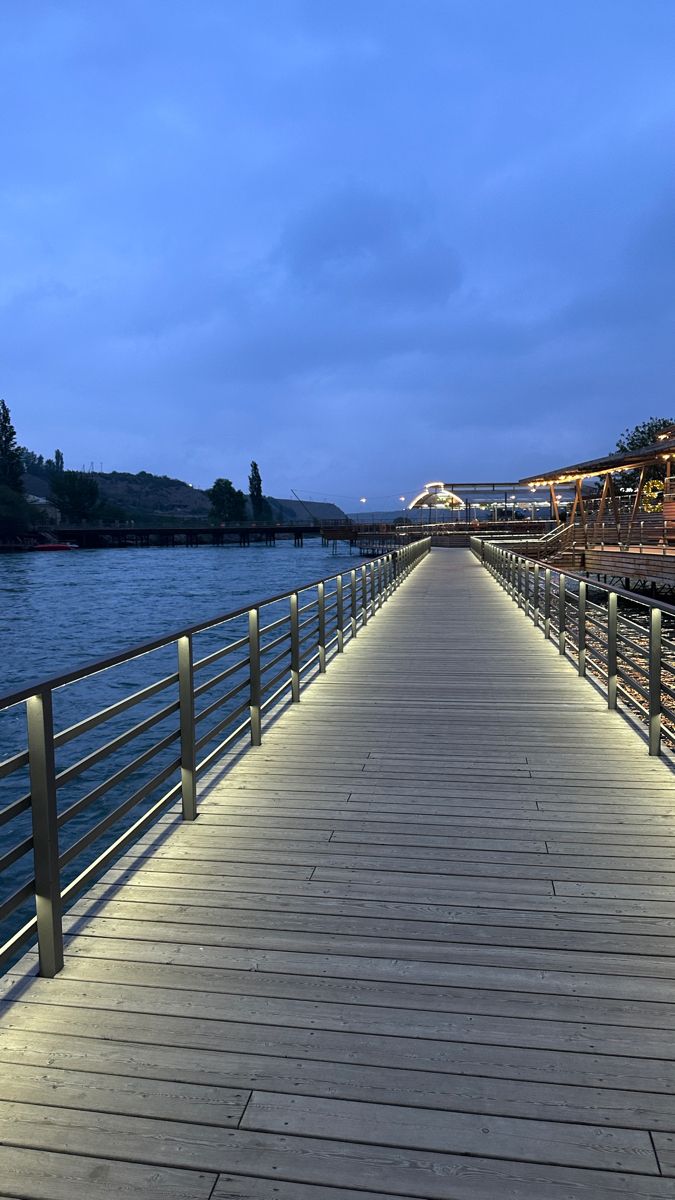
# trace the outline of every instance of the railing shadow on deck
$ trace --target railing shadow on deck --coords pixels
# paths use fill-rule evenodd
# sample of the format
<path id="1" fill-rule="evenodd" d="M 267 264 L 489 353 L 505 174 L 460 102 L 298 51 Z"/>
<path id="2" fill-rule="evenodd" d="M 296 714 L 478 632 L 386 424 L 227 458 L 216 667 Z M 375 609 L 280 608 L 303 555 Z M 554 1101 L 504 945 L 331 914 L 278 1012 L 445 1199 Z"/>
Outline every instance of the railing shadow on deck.
<path id="1" fill-rule="evenodd" d="M 647 743 L 650 756 L 661 756 L 665 745 L 667 762 L 672 770 L 675 745 L 675 606 L 588 579 L 583 576 L 478 537 L 471 539 L 470 550 L 546 638 L 557 644 L 558 652 L 576 667 L 578 675 L 593 683 L 607 701 L 608 710 L 621 709 Z"/>
<path id="2" fill-rule="evenodd" d="M 20 950 L 37 939 L 39 973 L 53 977 L 63 966 L 63 910 L 147 830 L 154 829 L 158 845 L 173 827 L 155 822 L 179 802 L 179 819 L 196 819 L 198 780 L 226 759 L 225 770 L 249 745 L 260 746 L 264 730 L 288 705 L 299 702 L 301 691 L 364 627 L 430 550 L 430 538 L 420 538 L 352 569 L 171 634 L 0 698 L 0 711 L 14 720 L 25 709 L 27 734 L 25 747 L 0 763 L 0 785 L 19 787 L 0 807 L 0 827 L 12 829 L 16 840 L 5 839 L 0 856 L 0 923 L 25 918 L 27 904 L 35 909 L 0 947 L 0 965 L 13 961 Z M 55 704 L 70 687 L 85 679 L 107 703 L 83 717 L 81 704 Z M 93 742 L 90 734 L 104 726 L 114 736 L 102 744 Z M 140 706 L 141 719 L 128 728 L 125 713 Z M 70 719 L 57 729 L 56 707 Z M 167 671 L 167 654 L 177 655 L 176 669 Z M 161 670 L 148 682 L 151 661 Z M 125 676 L 110 683 L 110 675 L 121 668 Z M 62 749 L 77 744 L 79 757 Z M 96 857 L 82 865 L 86 851 Z"/>

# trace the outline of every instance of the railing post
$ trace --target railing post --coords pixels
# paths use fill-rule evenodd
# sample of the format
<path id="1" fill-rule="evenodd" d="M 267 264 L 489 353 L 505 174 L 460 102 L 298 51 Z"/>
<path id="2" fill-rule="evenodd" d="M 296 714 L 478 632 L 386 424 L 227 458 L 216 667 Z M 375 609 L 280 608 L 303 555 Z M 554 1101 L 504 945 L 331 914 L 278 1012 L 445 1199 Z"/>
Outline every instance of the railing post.
<path id="1" fill-rule="evenodd" d="M 364 563 L 361 568 L 361 592 L 362 614 L 362 626 L 366 625 L 368 621 L 368 596 L 367 573 L 367 568 Z"/>
<path id="2" fill-rule="evenodd" d="M 39 964 L 40 975 L 54 977 L 63 967 L 62 905 L 60 883 L 56 783 L 52 698 L 51 690 L 28 697 L 26 705 L 31 796 L 31 806 Z"/>
<path id="3" fill-rule="evenodd" d="M 318 640 L 319 672 L 324 673 L 326 669 L 326 625 L 325 602 L 325 586 L 323 582 L 319 582 L 317 587 L 318 607 Z"/>
<path id="4" fill-rule="evenodd" d="M 579 588 L 578 611 L 578 673 L 582 678 L 586 673 L 586 639 L 587 589 L 587 585 L 585 581 L 579 581 Z"/>
<path id="5" fill-rule="evenodd" d="M 607 669 L 608 673 L 607 684 L 608 709 L 613 710 L 617 709 L 617 644 L 618 622 L 618 598 L 616 592 L 610 592 L 608 596 L 607 627 Z"/>
<path id="6" fill-rule="evenodd" d="M 188 634 L 177 638 L 178 664 L 179 714 L 180 722 L 182 815 L 184 820 L 193 821 L 197 815 L 194 686 L 193 655 L 192 637 Z"/>
<path id="7" fill-rule="evenodd" d="M 377 592 L 378 608 L 382 607 L 384 600 L 383 592 L 384 588 L 384 563 L 382 558 L 379 558 L 377 565 Z"/>
<path id="8" fill-rule="evenodd" d="M 376 609 L 376 578 L 375 565 L 372 561 L 370 564 L 370 592 L 371 616 L 374 616 Z"/>
<path id="9" fill-rule="evenodd" d="M 558 603 L 558 637 L 559 653 L 564 656 L 566 645 L 566 578 L 564 573 L 559 573 L 559 580 Z"/>
<path id="10" fill-rule="evenodd" d="M 342 575 L 338 575 L 336 581 L 336 605 L 337 627 L 337 649 L 338 653 L 342 653 L 344 649 L 344 611 L 343 588 L 343 580 Z"/>
<path id="11" fill-rule="evenodd" d="M 539 627 L 539 605 L 540 583 L 540 568 L 538 563 L 535 562 L 533 570 L 533 620 L 535 627 Z"/>
<path id="12" fill-rule="evenodd" d="M 291 676 L 291 701 L 297 703 L 300 699 L 300 648 L 299 625 L 299 602 L 298 593 L 294 592 L 290 597 L 290 654 Z"/>
<path id="13" fill-rule="evenodd" d="M 544 576 L 544 633 L 546 640 L 550 639 L 551 613 L 551 569 L 546 566 Z"/>
<path id="14" fill-rule="evenodd" d="M 649 752 L 650 756 L 658 756 L 661 752 L 661 639 L 662 614 L 660 609 L 653 607 L 650 611 L 649 650 Z"/>
<path id="15" fill-rule="evenodd" d="M 260 659 L 259 616 L 258 609 L 249 609 L 249 654 L 250 676 L 250 701 L 251 745 L 256 746 L 261 746 L 261 682 Z"/>
<path id="16" fill-rule="evenodd" d="M 357 591 L 356 570 L 352 569 L 350 573 L 351 610 L 351 627 L 352 637 L 356 637 L 357 633 L 357 620 L 358 616 L 357 597 Z"/>

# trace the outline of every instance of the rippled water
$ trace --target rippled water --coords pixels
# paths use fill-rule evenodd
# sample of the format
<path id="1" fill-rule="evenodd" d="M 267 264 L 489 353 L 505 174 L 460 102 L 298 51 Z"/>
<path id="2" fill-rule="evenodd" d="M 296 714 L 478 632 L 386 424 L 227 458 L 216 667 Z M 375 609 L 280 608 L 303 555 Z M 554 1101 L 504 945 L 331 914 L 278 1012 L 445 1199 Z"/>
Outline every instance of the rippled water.
<path id="1" fill-rule="evenodd" d="M 141 548 L 0 556 L 0 696 L 203 621 L 351 568 L 361 560 L 346 547 L 325 547 L 317 537 L 299 549 L 286 542 L 276 546 Z M 55 729 L 61 730 L 176 671 L 176 646 L 170 645 L 53 692 Z M 66 852 L 137 789 L 155 780 L 157 773 L 176 759 L 176 741 L 88 806 L 75 812 L 60 829 L 60 851 Z M 175 712 L 58 789 L 59 813 L 63 813 L 178 726 Z M 56 769 L 61 772 L 177 698 L 174 685 L 59 748 Z M 170 777 L 98 839 L 76 855 L 61 873 L 67 883 L 176 780 L 175 767 Z M 24 704 L 0 712 L 0 761 L 24 749 L 26 740 Z M 245 689 L 198 726 L 201 735 L 248 698 L 246 665 L 199 701 L 203 706 L 241 681 Z M 195 657 L 201 657 L 246 634 L 246 616 L 195 637 Z M 27 853 L 0 873 L 0 904 L 32 873 L 31 854 Z M 0 854 L 31 834 L 28 813 L 0 826 Z M 0 781 L 0 814 L 3 807 L 30 791 L 25 769 Z M 31 901 L 0 926 L 0 941 L 31 914 Z M 265 609 L 264 624 L 289 610 L 285 601 L 278 610 Z M 233 660 L 228 658 L 198 676 L 201 683 Z M 202 754 L 226 735 L 221 732 Z"/>
<path id="2" fill-rule="evenodd" d="M 318 539 L 308 539 L 302 549 L 281 541 L 275 546 L 142 548 L 0 555 L 0 694 L 173 631 L 240 607 L 248 602 L 276 594 L 355 565 L 358 560 L 345 546 L 335 554 Z"/>

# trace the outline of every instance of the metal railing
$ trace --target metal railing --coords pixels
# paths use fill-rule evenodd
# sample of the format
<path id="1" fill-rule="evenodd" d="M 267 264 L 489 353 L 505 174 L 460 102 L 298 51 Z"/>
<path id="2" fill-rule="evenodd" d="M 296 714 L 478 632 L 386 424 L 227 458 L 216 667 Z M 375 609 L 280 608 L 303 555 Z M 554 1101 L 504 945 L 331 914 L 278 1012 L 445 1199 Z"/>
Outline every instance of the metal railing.
<path id="1" fill-rule="evenodd" d="M 543 633 L 544 637 L 556 643 L 559 651 L 576 665 L 579 676 L 590 676 L 606 696 L 609 710 L 616 710 L 621 705 L 639 719 L 645 730 L 650 755 L 661 755 L 662 738 L 675 745 L 675 606 L 638 596 L 623 589 L 589 581 L 582 575 L 551 567 L 548 563 L 524 556 L 518 552 L 479 538 L 471 539 L 470 549 L 501 585 L 505 591 Z"/>
<path id="2" fill-rule="evenodd" d="M 1 762 L 0 922 L 16 924 L 0 949 L 1 964 L 37 935 L 40 973 L 53 977 L 63 966 L 63 908 L 180 799 L 183 819 L 190 821 L 197 817 L 197 780 L 249 734 L 252 746 L 261 746 L 267 713 L 283 704 L 298 702 L 303 684 L 320 672 L 369 621 L 429 551 L 430 539 L 424 538 L 341 573 L 201 623 L 0 698 L 0 715 L 10 720 L 20 749 Z M 62 699 L 85 680 L 89 697 L 64 706 Z M 92 693 L 107 700 L 103 707 L 89 712 Z M 69 712 L 70 723 L 56 720 L 56 709 Z"/>

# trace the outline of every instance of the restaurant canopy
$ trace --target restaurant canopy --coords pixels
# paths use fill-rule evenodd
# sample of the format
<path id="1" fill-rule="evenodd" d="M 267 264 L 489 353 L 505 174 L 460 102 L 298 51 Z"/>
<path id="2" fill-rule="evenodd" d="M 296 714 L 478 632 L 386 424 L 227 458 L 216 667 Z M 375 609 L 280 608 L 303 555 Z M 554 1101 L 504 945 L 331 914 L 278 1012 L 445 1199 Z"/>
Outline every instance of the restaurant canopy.
<path id="1" fill-rule="evenodd" d="M 655 442 L 638 450 L 627 453 L 617 453 L 562 467 L 521 479 L 519 483 L 532 487 L 544 486 L 555 487 L 559 485 L 580 482 L 585 479 L 630 470 L 643 468 L 662 461 L 668 463 L 675 455 L 675 429 L 670 429 L 659 436 Z"/>

